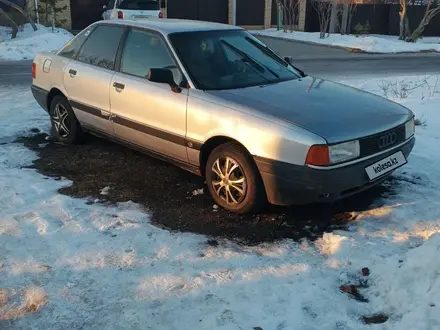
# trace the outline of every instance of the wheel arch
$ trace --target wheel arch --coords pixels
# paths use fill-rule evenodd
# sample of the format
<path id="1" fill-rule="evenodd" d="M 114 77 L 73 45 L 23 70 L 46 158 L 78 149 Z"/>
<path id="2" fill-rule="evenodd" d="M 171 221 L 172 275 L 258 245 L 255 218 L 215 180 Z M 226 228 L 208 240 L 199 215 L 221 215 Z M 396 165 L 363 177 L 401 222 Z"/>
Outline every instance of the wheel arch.
<path id="1" fill-rule="evenodd" d="M 55 97 L 59 95 L 64 97 L 67 99 L 66 95 L 59 89 L 55 87 L 53 87 L 49 92 L 47 98 L 47 110 L 48 108 L 50 112 L 50 107 L 52 102 Z"/>
<path id="2" fill-rule="evenodd" d="M 201 146 L 199 158 L 201 175 L 204 176 L 205 174 L 205 170 L 206 164 L 210 155 L 215 148 L 223 144 L 231 142 L 235 143 L 241 146 L 249 155 L 253 159 L 252 155 L 246 147 L 242 143 L 235 139 L 227 136 L 221 135 L 217 135 L 219 136 L 214 136 L 210 138 L 205 142 Z"/>

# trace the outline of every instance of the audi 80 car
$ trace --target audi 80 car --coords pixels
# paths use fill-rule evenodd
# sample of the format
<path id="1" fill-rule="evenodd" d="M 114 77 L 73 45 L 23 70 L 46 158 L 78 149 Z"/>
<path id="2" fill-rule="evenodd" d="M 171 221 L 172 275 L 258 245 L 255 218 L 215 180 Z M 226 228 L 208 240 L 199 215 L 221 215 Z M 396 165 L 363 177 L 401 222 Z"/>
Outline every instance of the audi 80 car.
<path id="1" fill-rule="evenodd" d="M 206 178 L 206 184 L 215 203 L 230 211 L 241 213 L 256 211 L 267 202 L 278 205 L 287 205 L 334 201 L 362 191 L 380 183 L 395 170 L 405 164 L 415 142 L 413 113 L 406 108 L 383 98 L 329 81 L 308 76 L 294 66 L 290 58 L 281 58 L 263 43 L 241 28 L 234 26 L 196 21 L 158 19 L 141 21 L 118 20 L 97 22 L 86 28 L 56 53 L 39 52 L 33 63 L 33 95 L 50 116 L 54 137 L 61 143 L 75 143 L 81 140 L 86 132 L 101 136 L 168 161 Z"/>

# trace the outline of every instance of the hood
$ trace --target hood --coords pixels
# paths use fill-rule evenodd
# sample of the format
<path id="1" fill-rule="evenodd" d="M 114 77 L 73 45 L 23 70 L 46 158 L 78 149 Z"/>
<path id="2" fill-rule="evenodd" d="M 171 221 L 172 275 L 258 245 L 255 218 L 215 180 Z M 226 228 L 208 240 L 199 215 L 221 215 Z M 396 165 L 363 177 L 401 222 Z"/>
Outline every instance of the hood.
<path id="1" fill-rule="evenodd" d="M 310 77 L 306 77 L 297 80 L 293 80 L 270 85 L 252 87 L 233 90 L 208 91 L 209 94 L 271 116 L 287 121 L 319 135 L 324 138 L 330 143 L 335 143 L 358 138 L 378 133 L 395 127 L 402 124 L 412 116 L 411 111 L 400 105 L 378 96 L 336 83 L 321 79 Z"/>

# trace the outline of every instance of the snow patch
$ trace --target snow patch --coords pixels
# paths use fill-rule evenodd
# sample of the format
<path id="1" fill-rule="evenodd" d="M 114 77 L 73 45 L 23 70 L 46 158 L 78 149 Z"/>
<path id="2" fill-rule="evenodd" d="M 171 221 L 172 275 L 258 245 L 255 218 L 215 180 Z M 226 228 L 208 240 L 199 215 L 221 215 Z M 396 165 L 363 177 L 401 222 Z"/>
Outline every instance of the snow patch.
<path id="1" fill-rule="evenodd" d="M 195 196 L 204 194 L 204 190 L 202 187 L 201 189 L 197 189 L 192 192 L 192 195 Z"/>
<path id="2" fill-rule="evenodd" d="M 40 25 L 38 25 L 38 30 L 34 32 L 30 24 L 26 24 L 21 31 L 19 31 L 16 39 L 11 39 L 10 28 L 0 27 L 0 60 L 28 60 L 33 59 L 38 52 L 49 51 L 55 51 L 61 48 L 72 39 L 73 35 L 66 30 L 59 28 L 54 29 Z"/>
<path id="3" fill-rule="evenodd" d="M 396 318 L 400 318 L 398 324 L 402 325 L 400 328 L 411 329 L 431 329 L 438 328 L 440 323 L 438 312 L 438 308 L 440 305 L 440 263 L 437 262 L 440 252 L 440 235 L 434 235 L 426 241 L 420 247 L 410 250 L 401 256 L 390 258 L 375 267 L 375 271 L 371 279 L 373 285 L 371 290 L 369 290 L 369 297 L 376 308 L 387 312 Z M 396 325 L 395 329 L 399 329 Z"/>
<path id="4" fill-rule="evenodd" d="M 104 187 L 102 190 L 101 188 L 100 194 L 103 195 L 108 195 L 110 191 L 111 187 L 108 186 Z"/>
<path id="5" fill-rule="evenodd" d="M 324 233 L 323 236 L 316 241 L 315 244 L 320 254 L 327 256 L 346 253 L 350 248 L 350 243 L 347 237 L 331 233 Z"/>

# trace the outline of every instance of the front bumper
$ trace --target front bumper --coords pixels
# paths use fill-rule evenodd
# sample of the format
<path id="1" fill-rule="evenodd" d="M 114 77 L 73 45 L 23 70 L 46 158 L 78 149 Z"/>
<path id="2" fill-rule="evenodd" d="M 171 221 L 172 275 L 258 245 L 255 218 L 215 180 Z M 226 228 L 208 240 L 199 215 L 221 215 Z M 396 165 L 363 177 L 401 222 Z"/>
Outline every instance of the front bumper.
<path id="1" fill-rule="evenodd" d="M 35 99 L 40 106 L 47 112 L 49 111 L 47 101 L 49 92 L 44 89 L 41 88 L 34 85 L 32 85 L 31 88 L 32 93 Z"/>
<path id="2" fill-rule="evenodd" d="M 320 202 L 331 202 L 358 193 L 383 182 L 392 172 L 389 173 L 371 182 L 366 173 L 365 168 L 374 163 L 401 150 L 407 159 L 414 146 L 416 138 L 412 137 L 402 146 L 393 148 L 386 152 L 368 159 L 358 162 L 354 164 L 332 169 L 316 169 L 306 166 L 294 165 L 282 162 L 255 157 L 256 164 L 261 174 L 265 187 L 267 196 L 270 203 L 277 205 L 296 205 Z"/>

